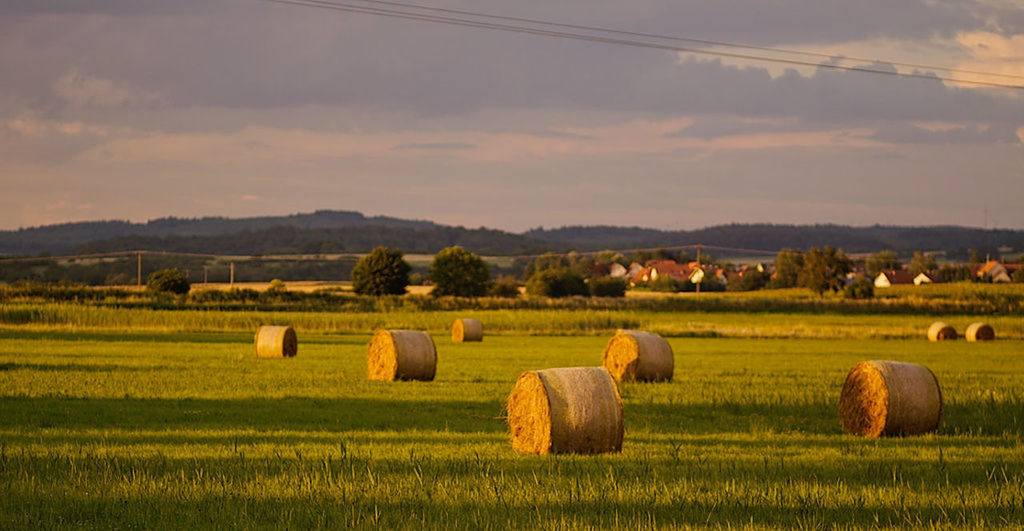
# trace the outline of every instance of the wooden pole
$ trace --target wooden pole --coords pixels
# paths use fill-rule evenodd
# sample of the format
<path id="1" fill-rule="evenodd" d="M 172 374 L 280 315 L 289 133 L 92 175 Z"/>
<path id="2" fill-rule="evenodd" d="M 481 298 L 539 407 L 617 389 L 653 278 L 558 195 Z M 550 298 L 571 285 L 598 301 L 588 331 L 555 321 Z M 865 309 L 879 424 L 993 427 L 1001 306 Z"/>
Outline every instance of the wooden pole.
<path id="1" fill-rule="evenodd" d="M 231 261 L 230 266 L 230 277 L 229 286 L 233 286 L 234 282 L 235 272 L 235 263 Z"/>
<path id="2" fill-rule="evenodd" d="M 142 281 L 141 277 L 142 273 L 142 251 L 137 252 L 137 287 L 142 287 Z"/>

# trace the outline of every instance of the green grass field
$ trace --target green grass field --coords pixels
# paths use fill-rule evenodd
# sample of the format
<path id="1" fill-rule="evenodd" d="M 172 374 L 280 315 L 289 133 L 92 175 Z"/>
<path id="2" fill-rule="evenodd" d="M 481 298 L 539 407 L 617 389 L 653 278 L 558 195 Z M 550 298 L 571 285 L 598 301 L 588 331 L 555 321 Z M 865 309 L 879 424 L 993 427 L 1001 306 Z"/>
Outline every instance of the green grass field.
<path id="1" fill-rule="evenodd" d="M 456 528 L 950 528 L 1024 527 L 1024 357 L 1018 323 L 1016 337 L 985 344 L 925 342 L 923 336 L 874 334 L 870 330 L 914 330 L 929 317 L 853 316 L 767 315 L 771 330 L 818 330 L 817 334 L 758 334 L 761 317 L 742 314 L 625 316 L 567 312 L 517 314 L 531 323 L 525 332 L 508 322 L 479 344 L 451 344 L 442 329 L 453 313 L 379 314 L 382 324 L 417 325 L 433 330 L 440 358 L 435 382 L 367 382 L 365 359 L 371 329 L 356 334 L 299 329 L 300 351 L 295 359 L 255 359 L 251 331 L 217 331 L 248 326 L 249 315 L 179 315 L 211 330 L 193 333 L 162 326 L 175 320 L 158 312 L 123 311 L 107 323 L 7 323 L 0 333 L 0 527 L 11 528 L 451 527 Z M 510 446 L 501 406 L 517 376 L 526 369 L 597 364 L 613 327 L 691 321 L 733 332 L 714 337 L 671 337 L 677 365 L 672 383 L 622 385 L 627 430 L 622 454 L 593 456 L 517 455 Z M 846 373 L 853 364 L 872 358 L 924 363 L 937 374 L 946 400 L 941 434 L 901 439 L 866 439 L 842 434 L 837 419 L 838 394 Z M 539 335 L 543 319 L 553 319 L 578 335 Z M 340 323 L 346 316 L 306 313 L 311 322 Z M 347 331 L 368 324 L 357 314 Z M 1008 328 L 1017 318 L 997 318 Z"/>

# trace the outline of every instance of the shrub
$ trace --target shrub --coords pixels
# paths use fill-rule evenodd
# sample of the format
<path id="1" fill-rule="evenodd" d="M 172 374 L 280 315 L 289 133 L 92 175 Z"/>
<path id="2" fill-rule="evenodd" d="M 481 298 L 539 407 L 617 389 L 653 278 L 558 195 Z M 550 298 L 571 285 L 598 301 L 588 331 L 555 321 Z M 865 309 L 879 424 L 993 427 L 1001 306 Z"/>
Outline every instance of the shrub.
<path id="1" fill-rule="evenodd" d="M 190 290 L 190 284 L 187 278 L 177 269 L 161 269 L 150 274 L 147 278 L 147 289 L 152 292 L 157 293 L 172 293 L 182 295 L 187 294 Z"/>
<path id="2" fill-rule="evenodd" d="M 489 289 L 491 281 L 489 268 L 483 260 L 477 255 L 460 247 L 456 246 L 444 249 L 437 254 L 431 264 L 429 275 L 435 286 L 431 294 L 437 296 L 445 296 L 478 297 L 486 295 Z"/>
<path id="3" fill-rule="evenodd" d="M 492 286 L 490 294 L 495 297 L 510 298 L 515 298 L 520 295 L 518 282 L 514 276 L 502 276 Z"/>
<path id="4" fill-rule="evenodd" d="M 1024 283 L 1024 265 L 1015 271 L 1012 276 L 1012 281 L 1015 283 Z"/>
<path id="5" fill-rule="evenodd" d="M 657 278 L 646 283 L 646 287 L 652 291 L 661 292 L 667 292 L 674 293 L 682 290 L 682 283 L 666 275 L 662 275 Z"/>
<path id="6" fill-rule="evenodd" d="M 359 294 L 370 295 L 397 295 L 404 294 L 409 283 L 409 274 L 411 267 L 403 258 L 402 252 L 384 247 L 378 247 L 359 260 L 352 270 L 352 279 L 354 291 Z"/>
<path id="7" fill-rule="evenodd" d="M 267 289 L 267 292 L 272 293 L 286 292 L 286 286 L 285 282 L 277 278 L 271 280 Z"/>
<path id="8" fill-rule="evenodd" d="M 874 283 L 868 278 L 863 276 L 859 276 L 852 282 L 846 286 L 843 291 L 845 298 L 858 300 L 863 299 L 870 299 L 874 297 Z"/>
<path id="9" fill-rule="evenodd" d="M 624 279 L 612 277 L 591 278 L 589 286 L 591 295 L 597 297 L 624 297 L 628 285 Z"/>
<path id="10" fill-rule="evenodd" d="M 567 269 L 549 269 L 535 273 L 527 282 L 526 289 L 528 294 L 536 296 L 543 296 L 555 298 L 572 296 L 576 295 L 583 296 L 589 296 L 589 290 L 582 276 Z"/>

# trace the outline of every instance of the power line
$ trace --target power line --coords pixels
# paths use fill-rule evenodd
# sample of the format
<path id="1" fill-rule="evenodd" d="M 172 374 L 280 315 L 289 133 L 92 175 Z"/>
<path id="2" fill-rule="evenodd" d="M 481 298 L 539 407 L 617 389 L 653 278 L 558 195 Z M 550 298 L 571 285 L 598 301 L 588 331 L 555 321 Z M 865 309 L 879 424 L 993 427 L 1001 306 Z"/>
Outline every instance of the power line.
<path id="1" fill-rule="evenodd" d="M 505 24 L 439 15 L 434 15 L 321 0 L 261 0 L 266 2 L 396 18 L 534 35 L 636 47 L 774 63 L 856 72 L 966 84 L 1007 89 L 1024 90 L 1024 85 L 1019 85 L 941 76 L 916 72 L 903 72 L 804 60 L 773 57 L 752 54 L 728 52 L 619 38 L 542 29 L 512 24 Z M 617 32 L 628 36 L 631 32 Z M 478 17 L 485 17 L 488 15 L 474 14 Z M 596 27 L 592 31 L 602 31 Z M 545 23 L 553 26 L 557 23 Z"/>
<path id="2" fill-rule="evenodd" d="M 628 36 L 652 38 L 714 46 L 782 53 L 842 61 L 851 61 L 869 63 L 886 63 L 896 66 L 942 71 L 957 74 L 969 74 L 1016 79 L 1024 79 L 1023 75 L 1006 74 L 964 69 L 958 69 L 934 65 L 892 61 L 781 48 L 734 43 L 719 41 L 622 30 L 604 27 L 564 23 L 528 18 L 498 15 L 462 10 L 381 0 L 354 0 L 361 3 L 385 5 L 436 12 L 448 13 L 493 19 L 581 30 L 609 33 Z M 331 3 L 326 1 L 307 0 L 318 3 Z"/>

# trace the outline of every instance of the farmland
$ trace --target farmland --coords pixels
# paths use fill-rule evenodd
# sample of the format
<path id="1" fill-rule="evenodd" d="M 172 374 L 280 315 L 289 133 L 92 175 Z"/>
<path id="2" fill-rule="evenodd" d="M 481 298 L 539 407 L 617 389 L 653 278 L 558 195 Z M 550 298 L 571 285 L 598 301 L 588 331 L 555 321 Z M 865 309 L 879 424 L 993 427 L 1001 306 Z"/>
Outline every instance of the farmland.
<path id="1" fill-rule="evenodd" d="M 453 311 L 406 309 L 354 312 L 150 309 L 36 301 L 0 303 L 0 516 L 3 527 L 202 528 L 258 527 L 689 528 L 745 527 L 856 528 L 1018 528 L 1024 524 L 1024 328 L 1018 315 L 984 315 L 997 331 L 998 341 L 929 343 L 922 338 L 929 323 L 940 318 L 962 330 L 978 315 L 711 311 L 660 311 L 639 306 L 622 309 L 552 308 Z M 622 453 L 596 456 L 539 456 L 515 454 L 509 444 L 501 406 L 517 376 L 526 369 L 597 364 L 610 334 L 619 327 L 649 329 L 666 335 L 676 355 L 674 381 L 654 384 L 625 383 L 620 386 L 625 405 L 626 433 Z M 870 440 L 841 433 L 837 417 L 839 391 L 848 368 L 867 359 L 891 359 L 923 364 L 935 371 L 944 395 L 943 425 L 938 435 Z M 436 381 L 371 383 L 366 378 L 366 346 L 374 329 L 386 327 L 430 330 L 439 349 Z M 299 333 L 299 355 L 292 359 L 255 359 L 251 341 L 256 325 L 291 323 Z M 457 315 L 483 320 L 488 334 L 481 344 L 451 344 L 446 328 Z"/>

